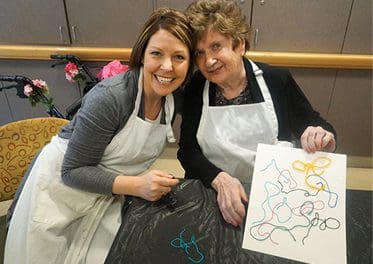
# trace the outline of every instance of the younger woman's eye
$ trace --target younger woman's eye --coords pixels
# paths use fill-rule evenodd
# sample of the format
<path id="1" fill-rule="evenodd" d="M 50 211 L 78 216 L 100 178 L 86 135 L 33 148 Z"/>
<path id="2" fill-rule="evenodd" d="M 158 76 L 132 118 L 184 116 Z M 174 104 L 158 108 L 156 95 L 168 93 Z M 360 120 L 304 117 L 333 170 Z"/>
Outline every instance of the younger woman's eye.
<path id="1" fill-rule="evenodd" d="M 150 54 L 154 56 L 159 56 L 162 54 L 158 51 L 152 51 Z"/>
<path id="2" fill-rule="evenodd" d="M 185 59 L 184 56 L 180 55 L 177 55 L 175 56 L 176 60 L 181 61 L 183 61 Z"/>

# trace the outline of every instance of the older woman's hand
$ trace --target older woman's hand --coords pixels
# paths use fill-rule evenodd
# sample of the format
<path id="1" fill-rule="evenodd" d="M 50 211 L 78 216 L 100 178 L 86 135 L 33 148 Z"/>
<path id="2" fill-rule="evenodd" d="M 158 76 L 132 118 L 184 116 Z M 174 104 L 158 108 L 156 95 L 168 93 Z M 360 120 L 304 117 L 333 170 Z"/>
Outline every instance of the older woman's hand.
<path id="1" fill-rule="evenodd" d="M 316 151 L 324 151 L 331 152 L 335 150 L 336 146 L 336 142 L 333 134 L 319 126 L 318 127 L 310 126 L 306 128 L 301 137 L 301 140 L 302 148 L 309 153 L 313 153 Z"/>
<path id="2" fill-rule="evenodd" d="M 231 176 L 225 172 L 220 172 L 215 178 L 212 182 L 212 186 L 217 192 L 217 201 L 221 212 L 225 221 L 235 226 L 242 224 L 244 219 L 245 213 L 245 207 L 243 202 L 249 202 L 245 191 L 242 185 L 239 180 Z"/>

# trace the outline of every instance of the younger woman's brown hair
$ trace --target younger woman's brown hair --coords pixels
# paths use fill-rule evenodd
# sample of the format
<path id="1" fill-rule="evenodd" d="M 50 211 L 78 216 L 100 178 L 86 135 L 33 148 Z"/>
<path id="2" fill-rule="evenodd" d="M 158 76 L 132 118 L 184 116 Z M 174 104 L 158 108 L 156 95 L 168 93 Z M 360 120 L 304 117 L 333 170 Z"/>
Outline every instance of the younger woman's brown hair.
<path id="1" fill-rule="evenodd" d="M 153 13 L 146 22 L 142 29 L 132 50 L 129 63 L 130 69 L 137 69 L 141 67 L 144 56 L 144 53 L 150 39 L 158 30 L 162 29 L 167 31 L 178 39 L 185 44 L 188 49 L 191 59 L 193 55 L 194 46 L 193 33 L 189 21 L 187 17 L 183 12 L 170 8 L 164 7 L 165 8 L 160 8 L 153 12 Z M 186 79 L 187 81 L 189 79 L 192 73 L 193 63 L 191 62 L 189 67 L 188 72 Z"/>

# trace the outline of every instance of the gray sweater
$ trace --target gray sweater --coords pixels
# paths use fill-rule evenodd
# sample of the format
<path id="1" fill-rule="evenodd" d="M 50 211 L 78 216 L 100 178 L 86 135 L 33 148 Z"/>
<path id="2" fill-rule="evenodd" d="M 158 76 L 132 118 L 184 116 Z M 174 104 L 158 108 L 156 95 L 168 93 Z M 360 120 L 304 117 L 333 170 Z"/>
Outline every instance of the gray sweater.
<path id="1" fill-rule="evenodd" d="M 60 131 L 59 136 L 65 139 L 69 139 L 68 147 L 62 165 L 62 180 L 66 185 L 86 191 L 110 195 L 112 194 L 112 187 L 116 174 L 101 169 L 97 166 L 101 159 L 106 148 L 113 138 L 125 125 L 133 111 L 137 92 L 139 71 L 127 71 L 127 72 L 105 80 L 96 85 L 84 98 L 82 102 L 82 106 L 77 113 L 73 120 Z M 140 117 L 144 118 L 143 107 L 142 102 L 139 113 Z M 164 111 L 160 122 L 164 124 Z"/>
<path id="2" fill-rule="evenodd" d="M 69 140 L 68 147 L 63 160 L 62 169 L 62 180 L 67 185 L 85 191 L 109 195 L 112 195 L 112 187 L 116 174 L 105 171 L 97 167 L 107 146 L 115 135 L 125 126 L 134 108 L 137 92 L 139 73 L 138 71 L 127 71 L 127 72 L 105 80 L 99 83 L 83 98 L 82 105 L 76 115 L 70 123 L 62 128 L 58 135 L 62 138 Z M 8 210 L 6 220 L 6 224 L 8 229 L 16 204 L 33 165 L 38 156 L 38 153 L 34 158 L 22 180 L 17 190 L 12 203 Z M 182 91 L 174 92 L 175 106 L 174 117 L 176 112 L 180 112 L 182 99 Z M 143 101 L 138 114 L 139 117 L 144 118 L 144 112 Z M 161 123 L 165 122 L 164 112 L 162 110 Z"/>

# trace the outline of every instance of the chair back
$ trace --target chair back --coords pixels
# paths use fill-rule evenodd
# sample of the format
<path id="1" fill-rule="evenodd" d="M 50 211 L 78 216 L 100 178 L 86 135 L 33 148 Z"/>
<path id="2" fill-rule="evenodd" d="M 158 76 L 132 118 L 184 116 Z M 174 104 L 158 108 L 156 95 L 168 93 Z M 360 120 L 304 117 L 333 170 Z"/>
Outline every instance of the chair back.
<path id="1" fill-rule="evenodd" d="M 13 122 L 0 126 L 0 202 L 7 200 L 12 199 L 18 186 L 22 179 L 30 163 L 39 150 L 50 141 L 53 136 L 57 134 L 62 126 L 66 125 L 69 121 L 65 119 L 50 117 L 44 118 L 34 118 Z"/>

